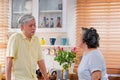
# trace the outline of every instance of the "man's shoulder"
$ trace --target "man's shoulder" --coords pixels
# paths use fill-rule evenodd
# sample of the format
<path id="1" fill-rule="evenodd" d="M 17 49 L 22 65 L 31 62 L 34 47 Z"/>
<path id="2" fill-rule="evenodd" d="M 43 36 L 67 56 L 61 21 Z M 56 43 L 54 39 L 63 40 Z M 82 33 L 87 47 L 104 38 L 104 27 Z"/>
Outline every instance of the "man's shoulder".
<path id="1" fill-rule="evenodd" d="M 22 33 L 14 33 L 9 37 L 12 38 L 18 38 L 22 37 L 21 34 Z"/>

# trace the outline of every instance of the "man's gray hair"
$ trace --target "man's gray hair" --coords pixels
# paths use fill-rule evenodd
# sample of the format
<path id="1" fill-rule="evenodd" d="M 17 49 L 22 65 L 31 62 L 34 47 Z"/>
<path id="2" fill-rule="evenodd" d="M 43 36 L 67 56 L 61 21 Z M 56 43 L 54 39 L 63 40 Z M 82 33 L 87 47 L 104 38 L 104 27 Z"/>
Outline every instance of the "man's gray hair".
<path id="1" fill-rule="evenodd" d="M 23 25 L 27 23 L 29 21 L 36 18 L 33 18 L 35 17 L 30 14 L 25 14 L 21 16 L 18 20 L 18 24 Z"/>

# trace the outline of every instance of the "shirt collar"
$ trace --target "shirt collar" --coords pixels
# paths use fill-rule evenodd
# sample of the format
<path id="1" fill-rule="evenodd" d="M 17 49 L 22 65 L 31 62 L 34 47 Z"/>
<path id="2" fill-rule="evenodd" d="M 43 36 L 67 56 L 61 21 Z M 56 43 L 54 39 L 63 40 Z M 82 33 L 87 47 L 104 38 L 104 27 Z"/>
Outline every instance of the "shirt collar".
<path id="1" fill-rule="evenodd" d="M 23 39 L 28 39 L 22 31 L 21 34 Z M 35 38 L 35 35 L 33 35 L 31 39 L 32 40 L 36 39 Z"/>

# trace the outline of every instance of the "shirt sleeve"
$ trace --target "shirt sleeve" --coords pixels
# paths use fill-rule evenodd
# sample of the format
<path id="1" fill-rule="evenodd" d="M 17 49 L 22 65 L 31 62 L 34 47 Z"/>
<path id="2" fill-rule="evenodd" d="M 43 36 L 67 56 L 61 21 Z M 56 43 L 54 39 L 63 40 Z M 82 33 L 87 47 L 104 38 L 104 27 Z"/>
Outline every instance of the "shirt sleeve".
<path id="1" fill-rule="evenodd" d="M 16 34 L 15 36 L 14 34 L 12 35 L 11 36 L 9 39 L 6 52 L 6 57 L 11 57 L 15 58 L 17 51 L 18 42 L 17 44 Z"/>
<path id="2" fill-rule="evenodd" d="M 103 67 L 104 67 L 104 63 L 101 57 L 102 56 L 91 55 L 93 56 L 89 58 L 89 69 L 91 73 L 97 70 L 102 71 Z M 98 54 L 100 53 L 95 53 Z"/>

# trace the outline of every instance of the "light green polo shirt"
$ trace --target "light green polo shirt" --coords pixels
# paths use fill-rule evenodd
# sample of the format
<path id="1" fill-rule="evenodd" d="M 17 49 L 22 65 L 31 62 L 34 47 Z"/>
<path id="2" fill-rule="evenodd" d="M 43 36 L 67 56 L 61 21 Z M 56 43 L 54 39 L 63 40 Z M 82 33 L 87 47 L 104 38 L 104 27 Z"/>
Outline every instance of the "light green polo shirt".
<path id="1" fill-rule="evenodd" d="M 22 33 L 16 33 L 12 35 L 11 35 L 10 39 L 9 39 L 7 48 L 6 57 L 13 57 L 14 59 L 13 58 L 12 74 L 12 80 L 37 80 L 36 75 L 37 61 L 41 60 L 42 58 L 43 60 L 43 56 L 40 49 L 41 49 L 40 46 L 38 37 L 34 36 L 32 38 L 30 42 L 27 37 Z"/>

